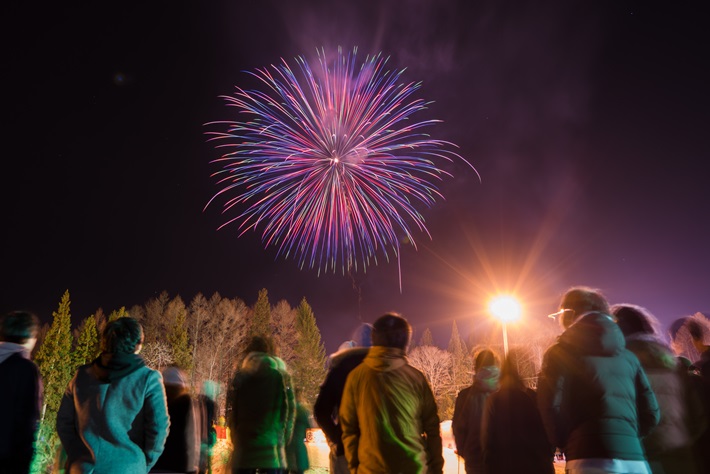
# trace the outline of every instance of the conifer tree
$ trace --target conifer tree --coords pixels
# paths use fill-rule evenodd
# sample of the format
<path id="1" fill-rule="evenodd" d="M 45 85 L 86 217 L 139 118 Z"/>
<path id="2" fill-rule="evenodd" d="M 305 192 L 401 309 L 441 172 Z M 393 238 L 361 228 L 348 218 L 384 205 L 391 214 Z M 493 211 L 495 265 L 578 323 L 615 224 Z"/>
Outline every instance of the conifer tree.
<path id="1" fill-rule="evenodd" d="M 192 348 L 189 343 L 188 332 L 186 324 L 186 311 L 183 304 L 182 309 L 177 311 L 174 320 L 167 337 L 169 343 L 172 349 L 173 355 L 173 363 L 179 367 L 187 371 L 191 370 L 193 362 L 193 353 Z"/>
<path id="2" fill-rule="evenodd" d="M 78 331 L 78 335 L 75 348 L 72 354 L 73 367 L 75 369 L 82 365 L 89 363 L 97 357 L 99 350 L 99 343 L 96 317 L 93 314 L 82 321 Z"/>
<path id="3" fill-rule="evenodd" d="M 420 346 L 434 346 L 433 339 L 431 332 L 428 327 L 426 328 L 423 333 L 420 340 Z"/>
<path id="4" fill-rule="evenodd" d="M 253 310 L 252 318 L 249 330 L 249 336 L 264 335 L 271 335 L 271 309 L 268 297 L 268 293 L 265 288 L 259 291 L 258 298 Z"/>
<path id="5" fill-rule="evenodd" d="M 53 319 L 50 327 L 36 356 L 36 361 L 43 379 L 44 389 L 44 401 L 47 411 L 56 416 L 61 400 L 68 383 L 73 375 L 73 367 L 71 355 L 73 337 L 71 332 L 70 295 L 67 289 L 62 297 L 57 310 L 52 313 Z"/>
<path id="6" fill-rule="evenodd" d="M 296 327 L 298 336 L 298 340 L 295 351 L 296 355 L 293 365 L 294 381 L 297 388 L 301 391 L 303 398 L 310 407 L 314 403 L 318 393 L 319 387 L 325 376 L 325 348 L 311 307 L 304 297 L 297 309 Z"/>
<path id="7" fill-rule="evenodd" d="M 129 316 L 128 312 L 126 310 L 123 306 L 117 310 L 112 311 L 109 315 L 108 317 L 108 321 L 109 323 L 114 321 L 120 318 Z"/>

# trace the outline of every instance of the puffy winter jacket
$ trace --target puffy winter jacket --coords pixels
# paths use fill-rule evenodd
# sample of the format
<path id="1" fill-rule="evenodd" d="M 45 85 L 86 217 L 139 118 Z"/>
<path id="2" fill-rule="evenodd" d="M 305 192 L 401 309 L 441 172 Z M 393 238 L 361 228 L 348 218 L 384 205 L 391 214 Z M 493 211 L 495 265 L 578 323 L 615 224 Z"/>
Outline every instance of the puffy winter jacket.
<path id="1" fill-rule="evenodd" d="M 549 439 L 564 451 L 568 460 L 596 458 L 641 461 L 645 459 L 640 437 L 648 434 L 659 422 L 660 413 L 655 396 L 636 356 L 626 349 L 622 332 L 609 315 L 592 312 L 583 315 L 561 335 L 557 343 L 545 353 L 538 385 L 538 404 Z"/>

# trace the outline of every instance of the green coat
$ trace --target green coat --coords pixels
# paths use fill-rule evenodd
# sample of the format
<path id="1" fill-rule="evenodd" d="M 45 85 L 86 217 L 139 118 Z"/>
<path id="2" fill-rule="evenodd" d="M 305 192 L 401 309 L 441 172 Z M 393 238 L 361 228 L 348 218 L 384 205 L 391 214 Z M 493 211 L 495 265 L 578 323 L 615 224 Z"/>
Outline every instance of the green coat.
<path id="1" fill-rule="evenodd" d="M 641 461 L 645 459 L 641 439 L 659 423 L 660 414 L 657 401 L 638 359 L 626 349 L 623 334 L 610 316 L 600 313 L 588 313 L 583 315 L 561 335 L 557 343 L 545 353 L 538 385 L 538 404 L 550 441 L 564 451 L 568 460 L 596 458 Z"/>

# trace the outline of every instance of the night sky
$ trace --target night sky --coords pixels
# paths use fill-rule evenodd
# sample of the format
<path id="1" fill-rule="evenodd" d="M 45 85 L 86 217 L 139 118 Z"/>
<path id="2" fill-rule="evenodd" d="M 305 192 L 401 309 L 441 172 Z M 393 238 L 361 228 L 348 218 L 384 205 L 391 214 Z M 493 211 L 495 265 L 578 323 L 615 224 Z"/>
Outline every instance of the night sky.
<path id="1" fill-rule="evenodd" d="M 66 288 L 71 294 L 74 325 L 100 307 L 107 311 L 144 303 L 164 290 L 189 302 L 197 292 L 241 298 L 252 306 L 260 288 L 268 288 L 271 304 L 285 298 L 295 307 L 304 295 L 312 306 L 328 351 L 334 351 L 360 320 L 371 322 L 386 310 L 402 311 L 419 333 L 429 326 L 438 345 L 446 347 L 453 319 L 464 335 L 496 335 L 485 309 L 490 294 L 514 291 L 523 301 L 527 327 L 549 326 L 559 297 L 570 285 L 584 284 L 602 289 L 612 303 L 635 303 L 647 307 L 667 325 L 675 318 L 710 309 L 710 199 L 708 195 L 710 108 L 709 32 L 699 2 L 560 2 L 443 0 L 431 1 L 152 1 L 144 2 L 77 2 L 43 5 L 24 2 L 8 6 L 5 105 L 7 134 L 1 190 L 3 237 L 0 259 L 4 275 L 0 310 L 31 309 L 47 322 Z M 446 168 L 455 175 L 440 186 L 446 199 L 423 211 L 432 238 L 417 233 L 418 250 L 404 244 L 401 255 L 402 293 L 396 259 L 353 275 L 317 274 L 264 248 L 257 232 L 237 238 L 237 225 L 216 231 L 224 219 L 219 205 L 204 206 L 218 189 L 210 162 L 221 155 L 206 139 L 204 123 L 235 118 L 219 97 L 248 82 L 245 72 L 303 55 L 311 59 L 319 47 L 333 52 L 337 46 L 390 56 L 389 69 L 407 68 L 403 79 L 424 82 L 417 96 L 434 102 L 421 117 L 444 120 L 430 131 L 435 138 L 454 141 L 482 178 L 459 162 Z"/>

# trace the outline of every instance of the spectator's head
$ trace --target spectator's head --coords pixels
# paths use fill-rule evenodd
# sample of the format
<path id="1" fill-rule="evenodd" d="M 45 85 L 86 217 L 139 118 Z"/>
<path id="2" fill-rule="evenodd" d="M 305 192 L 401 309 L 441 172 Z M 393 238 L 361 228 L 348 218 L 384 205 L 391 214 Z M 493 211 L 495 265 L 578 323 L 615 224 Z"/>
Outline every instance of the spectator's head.
<path id="1" fill-rule="evenodd" d="M 169 366 L 162 371 L 163 381 L 166 386 L 171 385 L 184 388 L 188 386 L 188 381 L 184 371 L 179 368 L 175 366 Z"/>
<path id="2" fill-rule="evenodd" d="M 376 320 L 373 325 L 372 334 L 372 344 L 375 346 L 381 346 L 401 349 L 406 350 L 411 339 L 412 329 L 407 320 L 397 313 L 387 313 Z"/>
<path id="3" fill-rule="evenodd" d="M 496 354 L 492 351 L 488 349 L 482 349 L 475 352 L 474 357 L 474 372 L 478 372 L 480 370 L 484 367 L 499 367 L 500 363 L 499 359 Z"/>
<path id="4" fill-rule="evenodd" d="M 142 347 L 144 335 L 142 327 L 136 319 L 129 317 L 123 317 L 107 324 L 103 332 L 101 341 L 102 351 L 106 353 L 117 354 L 128 354 L 139 353 Z"/>
<path id="5" fill-rule="evenodd" d="M 658 338 L 660 334 L 658 330 L 659 324 L 656 318 L 646 309 L 637 305 L 627 304 L 619 304 L 612 306 L 611 311 L 617 321 L 619 327 L 626 338 L 635 335 L 651 335 Z"/>
<path id="6" fill-rule="evenodd" d="M 686 323 L 688 332 L 690 336 L 693 345 L 698 352 L 703 353 L 707 348 L 705 342 L 709 332 L 707 327 L 698 321 L 693 318 L 688 318 Z"/>
<path id="7" fill-rule="evenodd" d="M 39 327 L 39 321 L 36 315 L 28 312 L 20 311 L 13 311 L 0 317 L 0 341 L 14 343 L 22 345 L 31 351 L 35 344 Z"/>
<path id="8" fill-rule="evenodd" d="M 500 373 L 500 383 L 502 387 L 515 387 L 519 389 L 524 389 L 524 384 L 518 370 L 518 362 L 520 358 L 520 354 L 515 350 L 511 350 L 503 361 Z"/>
<path id="9" fill-rule="evenodd" d="M 355 347 L 368 347 L 372 346 L 372 334 L 373 326 L 368 323 L 363 323 L 355 330 L 352 336 L 352 341 L 355 345 Z"/>
<path id="10" fill-rule="evenodd" d="M 559 321 L 563 328 L 566 329 L 583 314 L 590 312 L 597 312 L 609 314 L 610 310 L 607 300 L 599 290 L 586 287 L 573 287 L 567 291 L 562 298 L 559 306 L 560 312 Z"/>
<path id="11" fill-rule="evenodd" d="M 260 352 L 265 353 L 269 355 L 275 355 L 275 348 L 273 340 L 269 337 L 260 335 L 256 335 L 251 337 L 247 344 L 245 348 L 245 355 L 254 352 Z"/>

